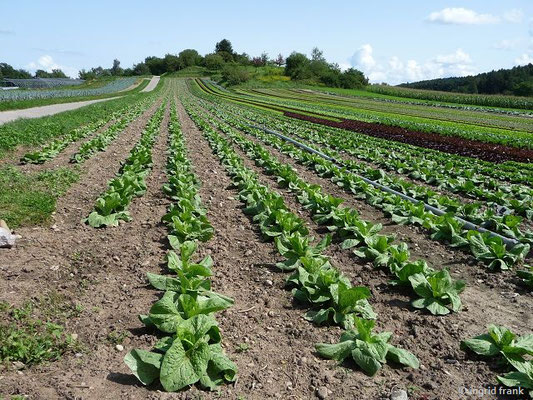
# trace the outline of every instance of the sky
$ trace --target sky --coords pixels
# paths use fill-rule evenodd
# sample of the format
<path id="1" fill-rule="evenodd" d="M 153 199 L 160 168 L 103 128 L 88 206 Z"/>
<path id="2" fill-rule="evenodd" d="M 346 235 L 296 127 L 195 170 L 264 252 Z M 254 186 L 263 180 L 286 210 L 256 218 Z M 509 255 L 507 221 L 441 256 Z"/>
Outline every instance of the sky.
<path id="1" fill-rule="evenodd" d="M 363 71 L 372 82 L 385 82 L 393 84 L 450 76 L 464 76 L 533 62 L 533 0 L 402 0 L 384 0 L 288 1 L 270 0 L 262 2 L 235 0 L 171 1 L 167 0 L 153 1 L 119 0 L 63 1 L 17 0 L 0 4 L 0 61 L 28 70 L 60 68 L 74 78 L 79 70 L 98 66 L 111 67 L 113 59 L 120 59 L 122 68 L 129 67 L 149 56 L 163 56 L 167 53 L 176 54 L 187 48 L 194 48 L 202 54 L 212 52 L 217 41 L 226 38 L 232 42 L 235 51 L 255 56 L 265 52 L 274 59 L 279 53 L 287 57 L 293 50 L 310 55 L 312 47 L 320 48 L 328 61 L 338 63 L 342 69 L 354 67 Z"/>

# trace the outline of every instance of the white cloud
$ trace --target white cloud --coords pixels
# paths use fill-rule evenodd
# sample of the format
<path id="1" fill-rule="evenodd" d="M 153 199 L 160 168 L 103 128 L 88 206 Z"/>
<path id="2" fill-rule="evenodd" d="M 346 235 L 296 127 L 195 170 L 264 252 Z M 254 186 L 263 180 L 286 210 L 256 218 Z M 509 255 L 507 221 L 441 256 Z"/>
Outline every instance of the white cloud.
<path id="1" fill-rule="evenodd" d="M 464 8 L 447 8 L 431 13 L 427 18 L 428 21 L 444 24 L 475 25 L 480 24 L 490 24 L 499 22 L 501 18 L 488 14 L 480 14 L 472 10 Z"/>
<path id="2" fill-rule="evenodd" d="M 533 56 L 526 53 L 523 53 L 522 55 L 514 60 L 516 66 L 525 65 L 532 63 L 533 63 Z"/>
<path id="3" fill-rule="evenodd" d="M 460 48 L 456 50 L 456 52 L 451 54 L 445 55 L 439 55 L 435 57 L 435 61 L 440 64 L 446 65 L 461 64 L 467 64 L 471 63 L 470 56 L 461 49 Z"/>
<path id="4" fill-rule="evenodd" d="M 50 55 L 43 55 L 35 62 L 31 62 L 25 67 L 31 71 L 35 71 L 41 69 L 51 73 L 55 69 L 60 69 L 68 76 L 72 77 L 76 77 L 78 73 L 78 70 L 74 68 L 60 65 L 61 64 L 56 63 Z"/>
<path id="5" fill-rule="evenodd" d="M 374 68 L 376 63 L 372 55 L 373 51 L 371 44 L 364 44 L 357 50 L 352 57 L 351 62 L 352 60 L 352 65 L 360 69 L 370 69 Z"/>
<path id="6" fill-rule="evenodd" d="M 517 47 L 517 46 L 520 42 L 520 39 L 517 39 L 509 40 L 504 39 L 493 43 L 492 48 L 502 50 L 511 50 Z"/>
<path id="7" fill-rule="evenodd" d="M 450 54 L 440 54 L 422 62 L 412 59 L 405 61 L 396 56 L 390 57 L 386 63 L 381 63 L 375 60 L 372 45 L 366 44 L 357 50 L 351 60 L 354 67 L 363 71 L 372 83 L 381 82 L 387 82 L 391 84 L 396 84 L 404 82 L 410 82 L 441 77 L 473 75 L 477 72 L 472 62 L 470 55 L 460 48 Z"/>
<path id="8" fill-rule="evenodd" d="M 522 22 L 524 15 L 523 11 L 519 9 L 511 9 L 513 10 L 509 10 L 503 14 L 503 19 L 508 22 L 513 23 L 518 23 Z"/>

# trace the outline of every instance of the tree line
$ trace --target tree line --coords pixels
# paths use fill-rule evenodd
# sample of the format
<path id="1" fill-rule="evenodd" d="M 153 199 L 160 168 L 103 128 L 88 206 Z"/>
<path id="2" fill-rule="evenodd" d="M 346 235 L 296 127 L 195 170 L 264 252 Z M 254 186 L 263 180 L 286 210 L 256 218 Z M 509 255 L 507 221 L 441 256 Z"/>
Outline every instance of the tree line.
<path id="1" fill-rule="evenodd" d="M 352 68 L 342 72 L 338 64 L 328 63 L 323 54 L 317 47 L 313 49 L 310 58 L 303 53 L 293 52 L 286 59 L 281 53 L 272 59 L 265 51 L 261 55 L 253 57 L 245 53 L 239 53 L 234 50 L 231 41 L 224 39 L 215 44 L 214 51 L 202 56 L 194 49 L 186 49 L 176 54 L 167 54 L 163 57 L 150 56 L 129 68 L 122 68 L 119 60 L 115 59 L 110 68 L 96 67 L 79 71 L 79 79 L 90 80 L 107 76 L 161 75 L 165 73 L 173 73 L 191 67 L 202 67 L 211 72 L 221 75 L 223 80 L 232 85 L 246 82 L 252 78 L 254 67 L 271 67 L 284 68 L 282 73 L 294 80 L 312 84 L 321 84 L 332 87 L 357 88 L 367 85 L 368 81 L 362 72 Z M 31 78 L 32 76 L 29 72 L 22 70 L 16 70 L 9 66 L 10 70 L 0 72 L 4 77 L 19 78 Z M 49 74 L 64 74 L 60 71 L 56 70 Z M 47 71 L 37 71 L 42 76 Z"/>
<path id="2" fill-rule="evenodd" d="M 509 69 L 494 70 L 490 72 L 483 73 L 473 76 L 434 79 L 400 85 L 400 86 L 419 89 L 425 89 L 452 92 L 468 93 L 475 94 L 498 94 L 524 96 L 533 96 L 533 63 L 523 66 L 519 66 Z"/>
<path id="3" fill-rule="evenodd" d="M 0 80 L 4 78 L 19 79 L 42 78 L 67 78 L 66 74 L 62 70 L 58 69 L 54 69 L 50 72 L 40 69 L 36 70 L 34 75 L 27 71 L 22 69 L 15 69 L 10 65 L 6 63 L 0 63 Z"/>

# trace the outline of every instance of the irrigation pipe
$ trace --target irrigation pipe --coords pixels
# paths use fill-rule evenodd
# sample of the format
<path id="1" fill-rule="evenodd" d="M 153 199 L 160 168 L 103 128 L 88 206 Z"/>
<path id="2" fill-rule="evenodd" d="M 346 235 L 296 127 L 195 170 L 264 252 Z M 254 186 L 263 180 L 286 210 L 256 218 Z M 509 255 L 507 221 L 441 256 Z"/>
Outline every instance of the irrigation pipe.
<path id="1" fill-rule="evenodd" d="M 302 143 L 277 132 L 259 126 L 247 124 L 252 128 L 258 129 L 282 139 L 293 144 L 298 147 L 332 162 L 336 166 L 340 168 L 345 168 L 342 163 L 331 157 Z M 507 247 L 511 248 L 520 243 L 518 240 L 507 237 L 494 232 L 454 215 L 453 217 L 462 224 L 465 229 L 477 231 L 481 233 L 487 233 L 491 236 L 498 237 L 502 240 Z M 413 198 L 384 185 L 366 178 L 351 171 L 348 171 L 362 180 L 366 183 L 371 185 L 385 192 L 399 196 L 403 199 L 415 204 L 421 203 L 421 201 Z M 423 202 L 425 210 L 439 216 L 446 214 L 444 211 Z"/>

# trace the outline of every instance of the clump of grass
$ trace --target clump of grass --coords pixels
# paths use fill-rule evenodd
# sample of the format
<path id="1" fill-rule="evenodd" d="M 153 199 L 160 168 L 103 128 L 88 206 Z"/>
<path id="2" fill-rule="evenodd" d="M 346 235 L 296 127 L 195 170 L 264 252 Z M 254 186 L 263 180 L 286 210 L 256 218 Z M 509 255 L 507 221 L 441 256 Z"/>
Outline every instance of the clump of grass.
<path id="1" fill-rule="evenodd" d="M 13 307 L 4 302 L 0 302 L 0 362 L 11 362 L 18 361 L 28 366 L 46 361 L 51 361 L 59 359 L 68 349 L 76 347 L 76 341 L 71 336 L 64 333 L 64 328 L 61 324 L 41 320 L 35 316 L 36 312 L 34 304 L 30 302 L 26 302 L 20 307 Z"/>
<path id="2" fill-rule="evenodd" d="M 57 198 L 63 194 L 73 183 L 79 180 L 79 173 L 75 170 L 68 168 L 62 168 L 36 173 L 24 173 L 12 165 L 0 168 L 0 217 L 5 220 L 12 229 L 21 226 L 45 224 L 50 221 L 51 214 L 55 211 Z"/>

